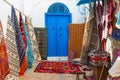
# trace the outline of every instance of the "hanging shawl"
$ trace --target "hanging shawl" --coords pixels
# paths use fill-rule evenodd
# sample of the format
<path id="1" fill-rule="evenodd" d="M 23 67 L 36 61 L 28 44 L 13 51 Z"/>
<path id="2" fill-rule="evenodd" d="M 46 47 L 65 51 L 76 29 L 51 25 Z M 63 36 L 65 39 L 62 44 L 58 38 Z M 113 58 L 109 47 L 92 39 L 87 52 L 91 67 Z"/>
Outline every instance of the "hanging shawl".
<path id="1" fill-rule="evenodd" d="M 28 33 L 25 22 L 24 24 L 24 28 L 26 37 L 28 47 L 27 54 L 28 66 L 30 69 L 32 66 L 32 65 L 34 58 L 33 54 L 32 47 Z"/>
<path id="2" fill-rule="evenodd" d="M 99 0 L 98 1 L 97 11 L 98 9 L 97 13 L 98 11 L 98 19 L 99 21 L 98 26 L 99 32 L 100 44 L 100 48 L 102 48 L 101 41 L 102 43 L 102 5 L 101 5 Z"/>
<path id="3" fill-rule="evenodd" d="M 11 78 L 16 79 L 14 78 L 19 76 L 18 75 L 20 67 L 18 66 L 20 66 L 19 62 L 19 58 L 18 54 L 17 47 L 15 39 L 15 35 L 10 19 L 10 17 L 8 17 L 7 25 L 6 36 L 6 44 L 8 55 L 8 59 L 10 67 L 10 76 L 7 76 L 7 80 L 9 80 Z"/>
<path id="4" fill-rule="evenodd" d="M 23 22 L 21 12 L 19 14 L 19 23 L 22 35 L 22 38 L 25 45 L 25 50 L 27 48 L 27 44 L 25 32 Z"/>
<path id="5" fill-rule="evenodd" d="M 112 35 L 113 25 L 114 9 L 113 4 L 113 0 L 105 0 L 104 5 L 105 3 L 104 12 L 104 27 L 105 25 L 102 38 L 103 39 L 102 44 L 103 50 L 105 50 L 106 44 L 106 39 L 108 36 L 108 34 Z"/>
<path id="6" fill-rule="evenodd" d="M 20 26 L 22 34 L 22 36 L 25 46 L 25 50 L 27 47 L 26 53 L 27 51 L 27 56 L 28 66 L 29 68 L 32 67 L 33 60 L 34 58 L 32 52 L 31 44 L 29 38 L 28 33 L 25 28 L 26 28 L 26 25 L 23 24 L 23 21 L 21 13 L 19 13 L 20 19 Z M 29 44 L 29 45 L 28 46 L 28 44 Z"/>
<path id="7" fill-rule="evenodd" d="M 112 25 L 113 11 L 113 0 L 105 0 L 104 5 L 105 3 L 104 12 L 105 18 L 104 16 L 105 20 L 104 18 L 105 22 L 105 25 L 103 34 L 103 38 L 105 38 L 106 39 L 109 33 L 111 36 L 112 32 Z"/>
<path id="8" fill-rule="evenodd" d="M 25 47 L 24 44 L 22 37 L 22 32 L 21 34 L 20 26 L 18 24 L 17 17 L 13 6 L 12 5 L 11 18 L 12 26 L 15 32 L 15 37 L 18 51 L 20 63 L 20 70 L 19 74 L 20 76 L 24 74 L 28 66 L 26 55 L 25 53 L 26 53 Z"/>
<path id="9" fill-rule="evenodd" d="M 106 41 L 106 39 L 102 39 L 103 28 L 102 21 L 103 11 L 102 7 L 103 8 L 100 2 L 100 0 L 98 0 L 98 4 L 97 8 L 98 12 L 97 10 L 98 14 L 97 17 L 98 15 L 98 27 L 99 33 L 100 45 L 100 49 L 101 51 L 105 51 Z"/>
<path id="10" fill-rule="evenodd" d="M 32 47 L 33 55 L 34 53 L 34 60 L 35 58 L 34 62 L 36 62 L 33 64 L 37 65 L 41 59 L 41 56 L 38 48 L 38 44 L 36 38 L 34 31 L 34 29 L 30 20 L 27 20 L 27 17 L 26 20 L 26 24 L 28 32 L 28 33 Z"/>
<path id="11" fill-rule="evenodd" d="M 110 15 L 108 17 L 109 21 L 108 26 L 109 31 L 108 29 L 108 34 L 112 35 L 113 27 L 112 22 L 114 15 L 114 9 L 113 4 L 113 0 L 110 0 L 110 5 L 109 3 L 110 7 L 109 6 L 110 10 Z"/>
<path id="12" fill-rule="evenodd" d="M 8 57 L 5 43 L 3 30 L 2 27 L 1 20 L 0 22 L 0 80 L 4 80 L 7 75 L 9 74 L 10 70 L 9 70 Z"/>

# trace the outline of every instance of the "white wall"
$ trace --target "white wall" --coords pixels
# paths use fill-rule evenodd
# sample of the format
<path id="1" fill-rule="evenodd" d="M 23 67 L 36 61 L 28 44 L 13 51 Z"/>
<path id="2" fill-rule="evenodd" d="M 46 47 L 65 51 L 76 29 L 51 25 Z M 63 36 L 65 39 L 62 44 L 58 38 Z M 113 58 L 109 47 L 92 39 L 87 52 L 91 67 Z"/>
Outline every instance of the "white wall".
<path id="1" fill-rule="evenodd" d="M 78 10 L 78 6 L 76 6 L 77 1 L 75 0 L 39 0 L 35 1 L 31 0 L 24 0 L 24 4 L 31 3 L 24 8 L 25 14 L 30 15 L 32 18 L 32 22 L 35 28 L 36 27 L 45 27 L 44 19 L 44 15 L 47 11 L 50 5 L 51 5 L 56 2 L 60 2 L 63 3 L 69 8 L 70 12 L 71 14 L 72 12 L 72 22 L 75 23 L 83 23 L 84 21 L 84 15 L 81 15 Z"/>
<path id="2" fill-rule="evenodd" d="M 8 15 L 11 15 L 11 6 L 10 6 L 5 2 L 2 0 L 0 0 L 0 19 L 2 23 L 4 32 L 6 31 L 7 20 L 8 18 L 7 19 Z M 23 0 L 6 0 L 12 4 L 14 5 L 12 6 L 14 6 L 20 10 L 21 11 L 23 11 L 23 6 L 24 8 L 23 4 Z M 17 10 L 16 12 L 18 13 Z"/>
<path id="3" fill-rule="evenodd" d="M 77 0 L 6 0 L 9 2 L 15 7 L 24 13 L 28 16 L 32 17 L 32 22 L 34 27 L 45 27 L 44 19 L 44 15 L 47 11 L 50 5 L 51 5 L 56 2 L 60 2 L 64 4 L 69 8 L 70 12 L 71 14 L 72 12 L 72 23 L 81 23 L 85 22 L 85 16 L 80 14 L 78 10 L 78 6 L 76 6 Z M 0 0 L 0 18 L 4 27 L 4 31 L 5 31 L 7 22 L 7 16 L 10 15 L 11 15 L 11 6 L 10 6 L 2 0 Z M 18 13 L 16 10 L 17 14 L 18 14 Z"/>

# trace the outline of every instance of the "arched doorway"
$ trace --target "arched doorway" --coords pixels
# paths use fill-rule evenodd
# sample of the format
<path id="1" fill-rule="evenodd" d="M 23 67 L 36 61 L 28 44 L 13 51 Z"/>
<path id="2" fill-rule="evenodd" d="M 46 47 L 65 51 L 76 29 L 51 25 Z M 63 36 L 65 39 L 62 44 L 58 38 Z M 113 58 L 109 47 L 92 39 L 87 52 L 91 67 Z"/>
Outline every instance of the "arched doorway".
<path id="1" fill-rule="evenodd" d="M 47 27 L 48 31 L 48 57 L 61 57 L 68 56 L 68 24 L 72 22 L 71 16 L 71 12 L 70 14 L 68 7 L 67 9 L 67 6 L 62 3 L 55 3 L 51 5 L 48 9 L 47 13 L 45 13 L 45 26 Z"/>

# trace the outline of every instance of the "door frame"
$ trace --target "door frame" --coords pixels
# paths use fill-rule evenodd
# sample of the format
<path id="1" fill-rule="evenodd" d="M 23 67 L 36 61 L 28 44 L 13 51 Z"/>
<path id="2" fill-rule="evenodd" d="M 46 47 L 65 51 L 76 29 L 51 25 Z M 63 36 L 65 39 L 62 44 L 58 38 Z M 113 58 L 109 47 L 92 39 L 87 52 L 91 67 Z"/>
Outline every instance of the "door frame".
<path id="1" fill-rule="evenodd" d="M 44 16 L 45 18 L 45 25 L 46 29 L 48 25 L 47 22 L 47 17 L 52 16 L 57 16 L 55 17 L 62 16 L 67 16 L 69 20 L 68 24 L 71 23 L 72 23 L 72 15 L 69 10 L 67 6 L 65 4 L 58 2 L 54 3 L 53 4 L 49 6 L 47 13 L 46 12 Z M 66 56 L 57 56 L 57 55 L 53 57 L 47 56 L 47 60 L 50 60 L 48 59 L 53 60 L 67 60 L 68 58 L 68 52 Z M 68 34 L 68 39 L 69 37 L 69 33 L 67 30 Z M 67 45 L 66 45 L 67 47 L 69 46 Z M 68 28 L 68 27 L 67 26 L 67 28 Z M 48 54 L 48 53 L 47 52 L 47 54 Z"/>
<path id="2" fill-rule="evenodd" d="M 70 13 L 65 13 L 67 14 L 63 13 L 45 13 L 45 27 L 47 27 L 47 23 L 46 25 L 47 21 L 47 16 L 69 16 L 70 20 L 70 24 L 72 21 L 72 14 Z"/>
<path id="3" fill-rule="evenodd" d="M 65 13 L 67 14 L 63 13 L 65 14 L 61 13 L 45 13 L 45 26 L 47 29 L 47 16 L 69 16 L 69 18 L 70 24 L 72 21 L 72 14 L 70 13 Z M 60 60 L 58 61 L 64 60 L 68 60 L 68 54 L 67 52 L 67 56 L 55 56 L 53 57 L 47 56 L 47 60 Z M 69 35 L 69 32 L 68 33 Z M 69 37 L 69 36 L 68 35 L 68 37 Z M 48 50 L 48 49 L 47 48 L 47 50 Z"/>

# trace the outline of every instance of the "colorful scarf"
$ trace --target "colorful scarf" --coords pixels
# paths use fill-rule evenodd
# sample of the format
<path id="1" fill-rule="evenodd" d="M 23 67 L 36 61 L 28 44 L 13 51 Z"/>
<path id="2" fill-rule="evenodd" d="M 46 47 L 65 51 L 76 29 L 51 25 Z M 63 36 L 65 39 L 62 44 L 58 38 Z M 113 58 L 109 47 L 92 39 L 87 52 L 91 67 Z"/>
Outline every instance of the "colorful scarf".
<path id="1" fill-rule="evenodd" d="M 38 48 L 38 44 L 36 38 L 34 31 L 34 29 L 32 25 L 31 21 L 26 19 L 26 24 L 28 32 L 28 33 L 30 40 L 30 41 L 32 45 L 32 49 L 34 56 L 34 60 L 35 58 L 34 63 L 35 65 L 38 64 L 41 59 L 41 56 Z"/>
<path id="2" fill-rule="evenodd" d="M 100 49 L 102 49 L 102 43 L 101 45 L 102 39 L 102 4 L 101 6 L 100 1 L 98 1 L 98 5 L 97 8 L 98 12 L 97 10 L 98 14 L 99 23 L 98 26 L 99 32 L 100 44 Z"/>
<path id="3" fill-rule="evenodd" d="M 105 17 L 104 16 L 105 20 L 104 18 L 105 22 L 105 25 L 103 34 L 103 38 L 105 38 L 106 39 L 108 35 L 108 34 L 112 34 L 112 30 L 113 26 L 112 25 L 113 11 L 114 7 L 113 9 L 113 0 L 105 0 L 104 5 L 105 5 L 104 9 L 104 13 Z"/>
<path id="4" fill-rule="evenodd" d="M 9 74 L 10 70 L 9 70 L 8 57 L 5 43 L 3 30 L 2 27 L 1 20 L 0 22 L 0 80 L 4 80 L 7 75 Z"/>
<path id="5" fill-rule="evenodd" d="M 19 23 L 22 35 L 23 41 L 25 45 L 25 50 L 27 48 L 27 44 L 25 32 L 23 22 L 21 12 L 19 14 Z"/>
<path id="6" fill-rule="evenodd" d="M 29 68 L 33 66 L 32 65 L 34 58 L 33 54 L 32 47 L 28 33 L 25 22 L 24 24 L 24 28 L 26 37 L 27 43 L 28 48 L 27 53 L 28 66 Z"/>
<path id="7" fill-rule="evenodd" d="M 18 77 L 19 69 L 20 69 L 19 58 L 18 54 L 17 47 L 15 39 L 15 35 L 10 19 L 9 15 L 8 17 L 7 25 L 6 38 L 6 44 L 8 55 L 8 59 L 10 67 L 10 74 L 12 77 L 13 79 L 13 75 L 15 77 Z M 8 77 L 9 80 L 11 77 Z"/>
<path id="8" fill-rule="evenodd" d="M 22 32 L 21 34 L 20 26 L 18 24 L 17 17 L 13 6 L 12 5 L 11 18 L 12 26 L 15 32 L 15 37 L 18 51 L 20 63 L 20 70 L 19 74 L 20 76 L 24 74 L 28 66 L 26 55 L 25 53 L 26 53 L 25 47 L 24 44 L 22 37 Z"/>
<path id="9" fill-rule="evenodd" d="M 32 53 L 32 50 L 30 50 L 31 49 L 31 42 L 29 46 L 27 45 L 28 44 L 28 42 L 30 42 L 30 41 L 26 40 L 30 38 L 28 37 L 28 32 L 26 37 L 26 32 L 24 27 L 25 27 L 25 25 L 23 25 L 23 19 L 22 19 L 22 16 L 20 12 L 19 15 L 20 16 L 20 23 L 19 24 L 20 24 L 21 32 L 22 32 L 22 37 L 25 45 L 25 49 L 29 49 L 25 51 L 27 52 L 27 61 L 28 61 L 28 66 L 29 68 L 32 67 L 32 63 L 34 58 Z M 29 51 L 28 51 L 29 50 Z"/>

